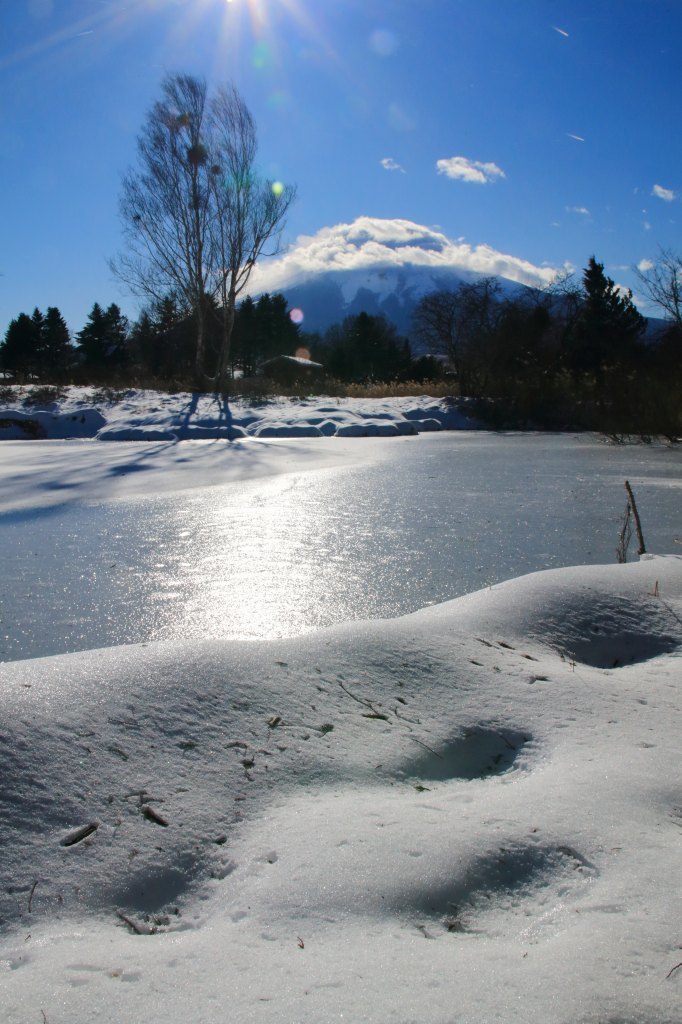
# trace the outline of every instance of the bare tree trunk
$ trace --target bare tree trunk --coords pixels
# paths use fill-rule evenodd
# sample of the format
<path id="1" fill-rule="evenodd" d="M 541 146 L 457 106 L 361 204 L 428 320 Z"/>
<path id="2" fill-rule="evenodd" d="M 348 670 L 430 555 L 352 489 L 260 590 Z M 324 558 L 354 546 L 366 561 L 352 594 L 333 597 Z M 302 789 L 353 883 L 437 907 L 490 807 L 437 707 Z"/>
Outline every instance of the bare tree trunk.
<path id="1" fill-rule="evenodd" d="M 205 361 L 204 315 L 201 308 L 195 309 L 196 325 L 196 342 L 195 365 L 195 376 L 197 388 L 205 388 L 206 384 Z"/>
<path id="2" fill-rule="evenodd" d="M 222 391 L 226 381 L 230 354 L 231 340 L 235 318 L 235 297 L 231 296 L 228 300 L 227 307 L 223 312 L 222 338 L 216 374 L 216 391 Z"/>

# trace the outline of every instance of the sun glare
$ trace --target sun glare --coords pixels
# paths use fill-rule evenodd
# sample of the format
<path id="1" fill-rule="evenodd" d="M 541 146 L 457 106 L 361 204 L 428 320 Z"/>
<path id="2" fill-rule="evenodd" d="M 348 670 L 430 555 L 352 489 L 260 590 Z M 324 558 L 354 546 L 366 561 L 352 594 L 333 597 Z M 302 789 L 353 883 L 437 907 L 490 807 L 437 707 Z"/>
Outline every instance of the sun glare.
<path id="1" fill-rule="evenodd" d="M 0 70 L 49 52 L 57 54 L 80 38 L 93 36 L 112 45 L 124 38 L 134 38 L 141 19 L 172 16 L 171 26 L 167 31 L 168 43 L 186 42 L 197 30 L 210 29 L 212 54 L 207 54 L 216 74 L 224 67 L 227 58 L 234 63 L 235 56 L 247 53 L 254 70 L 266 72 L 274 68 L 288 38 L 287 24 L 309 40 L 311 46 L 323 53 L 326 60 L 335 59 L 335 54 L 320 28 L 319 19 L 309 15 L 304 7 L 309 0 L 197 0 L 180 4 L 175 0 L 140 0 L 134 5 L 117 0 L 100 4 L 85 16 L 62 25 L 55 31 L 49 31 L 54 9 L 53 0 L 33 0 L 30 11 L 36 30 L 34 40 L 24 48 L 0 57 Z"/>

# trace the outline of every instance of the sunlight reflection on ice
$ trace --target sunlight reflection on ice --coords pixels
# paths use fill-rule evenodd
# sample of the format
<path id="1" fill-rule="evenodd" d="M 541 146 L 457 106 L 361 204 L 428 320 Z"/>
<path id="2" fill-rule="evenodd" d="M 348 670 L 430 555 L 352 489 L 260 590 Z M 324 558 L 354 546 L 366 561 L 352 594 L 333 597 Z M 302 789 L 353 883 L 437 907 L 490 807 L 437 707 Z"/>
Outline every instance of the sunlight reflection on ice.
<path id="1" fill-rule="evenodd" d="M 3 587 L 0 593 L 0 661 L 118 644 L 171 639 L 259 639 L 296 635 L 348 619 L 394 617 L 533 570 L 582 563 L 612 563 L 624 504 L 623 479 L 630 476 L 643 514 L 649 551 L 674 551 L 679 528 L 679 488 L 682 471 L 677 453 L 661 448 L 615 448 L 567 437 L 453 434 L 388 442 L 370 465 L 296 473 L 132 500 L 84 503 L 0 518 L 0 545 L 3 551 Z"/>

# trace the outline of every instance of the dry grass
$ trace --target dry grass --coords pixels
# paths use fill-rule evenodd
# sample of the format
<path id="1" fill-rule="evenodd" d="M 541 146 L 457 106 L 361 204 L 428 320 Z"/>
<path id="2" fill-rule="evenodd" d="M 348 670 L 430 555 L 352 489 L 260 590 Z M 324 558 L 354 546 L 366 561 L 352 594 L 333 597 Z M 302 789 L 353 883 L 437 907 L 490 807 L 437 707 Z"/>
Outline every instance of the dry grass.
<path id="1" fill-rule="evenodd" d="M 395 397 L 427 396 L 432 397 L 456 397 L 459 391 L 453 382 L 435 381 L 418 382 L 408 381 L 349 383 L 329 378 L 317 382 L 301 381 L 285 384 L 265 378 L 246 378 L 230 381 L 227 390 L 228 397 L 239 397 L 253 401 L 269 401 L 280 397 L 301 398 L 332 397 L 339 398 L 381 399 Z"/>
<path id="2" fill-rule="evenodd" d="M 283 398 L 315 398 L 320 397 L 374 399 L 426 396 L 436 398 L 458 397 L 459 392 L 454 382 L 437 380 L 423 382 L 409 381 L 349 383 L 330 378 L 317 381 L 304 380 L 291 382 L 286 384 L 264 377 L 230 379 L 225 390 L 225 397 L 261 404 Z M 132 388 L 153 390 L 163 393 L 193 392 L 195 389 L 190 379 L 167 380 L 137 378 L 122 386 L 93 385 L 92 403 L 97 404 L 115 404 L 123 400 Z M 66 388 L 62 386 L 36 385 L 0 385 L 0 405 L 10 406 L 22 402 L 26 407 L 57 401 L 66 395 Z"/>
<path id="3" fill-rule="evenodd" d="M 445 397 L 457 397 L 460 393 L 453 381 L 427 381 L 423 382 L 411 381 L 395 381 L 390 383 L 340 384 L 342 391 L 341 397 L 372 398 L 408 397 L 414 396 Z"/>

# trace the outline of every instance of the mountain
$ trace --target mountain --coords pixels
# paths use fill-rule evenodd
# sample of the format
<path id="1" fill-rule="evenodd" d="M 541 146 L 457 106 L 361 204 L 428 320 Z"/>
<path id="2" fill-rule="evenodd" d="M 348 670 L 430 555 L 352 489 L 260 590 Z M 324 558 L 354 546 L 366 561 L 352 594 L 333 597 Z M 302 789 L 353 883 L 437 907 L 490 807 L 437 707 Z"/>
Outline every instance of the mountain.
<path id="1" fill-rule="evenodd" d="M 316 274 L 304 283 L 282 290 L 291 309 L 299 309 L 304 315 L 303 330 L 323 332 L 332 324 L 341 322 L 345 317 L 363 312 L 375 315 L 381 314 L 393 322 L 401 333 L 409 333 L 413 313 L 419 301 L 424 295 L 437 290 L 450 289 L 456 290 L 463 281 L 475 279 L 476 275 L 434 270 L 414 264 L 405 264 L 398 268 L 379 264 L 375 269 L 362 270 L 328 271 Z"/>
<path id="2" fill-rule="evenodd" d="M 361 217 L 351 223 L 322 229 L 313 236 L 303 236 L 283 255 L 256 267 L 249 291 L 254 296 L 267 292 L 279 292 L 285 296 L 291 309 L 300 310 L 303 315 L 302 326 L 305 331 L 323 331 L 331 325 L 360 312 L 386 315 L 404 334 L 409 331 L 413 311 L 423 295 L 436 290 L 457 288 L 461 283 L 474 281 L 484 276 L 497 276 L 505 290 L 517 291 L 520 286 L 545 288 L 557 273 L 556 269 L 536 266 L 519 258 L 503 254 L 485 245 L 471 246 L 460 239 L 452 241 L 439 231 L 409 221 Z"/>

